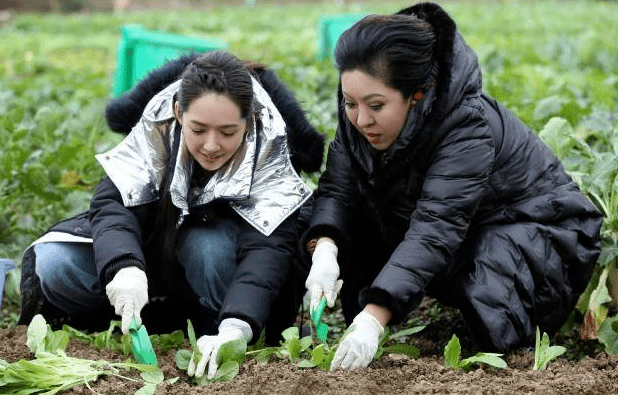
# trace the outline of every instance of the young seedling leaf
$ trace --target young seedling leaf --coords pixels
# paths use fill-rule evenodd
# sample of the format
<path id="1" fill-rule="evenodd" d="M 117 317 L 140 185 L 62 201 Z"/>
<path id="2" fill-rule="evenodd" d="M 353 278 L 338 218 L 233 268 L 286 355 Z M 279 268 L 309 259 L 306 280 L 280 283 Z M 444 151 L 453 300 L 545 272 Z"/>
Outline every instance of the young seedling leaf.
<path id="1" fill-rule="evenodd" d="M 184 334 L 181 330 L 177 330 L 169 334 L 162 334 L 160 335 L 156 334 L 150 335 L 151 340 L 152 344 L 160 349 L 161 353 L 165 353 L 169 350 L 174 348 L 178 348 L 182 347 L 185 339 Z"/>
<path id="2" fill-rule="evenodd" d="M 149 371 L 145 371 L 140 374 L 140 375 L 144 381 L 145 382 L 149 384 L 154 384 L 156 385 L 164 381 L 164 375 L 161 370 L 157 369 L 158 370 Z"/>
<path id="3" fill-rule="evenodd" d="M 185 371 L 188 370 L 188 365 L 189 365 L 192 354 L 192 352 L 188 350 L 184 349 L 179 349 L 181 350 L 178 350 L 175 356 L 175 363 L 178 368 Z"/>
<path id="4" fill-rule="evenodd" d="M 459 359 L 461 351 L 460 343 L 458 337 L 453 333 L 451 340 L 447 344 L 444 351 L 445 365 L 448 369 L 449 368 L 456 370 L 459 366 Z"/>
<path id="5" fill-rule="evenodd" d="M 606 352 L 613 354 L 618 354 L 618 315 L 611 317 L 606 319 L 600 326 L 598 332 L 598 339 L 605 347 Z"/>
<path id="6" fill-rule="evenodd" d="M 544 332 L 542 338 L 540 335 L 540 331 L 538 325 L 536 329 L 535 354 L 535 360 L 533 370 L 545 370 L 548 364 L 553 360 L 561 355 L 566 352 L 566 348 L 559 346 L 550 346 L 549 336 Z"/>
<path id="7" fill-rule="evenodd" d="M 312 345 L 313 341 L 312 337 L 311 336 L 307 336 L 300 339 L 301 351 L 305 351 L 306 350 Z"/>
<path id="8" fill-rule="evenodd" d="M 291 340 L 298 339 L 300 338 L 299 331 L 298 327 L 293 326 L 284 330 L 282 333 L 282 337 L 283 337 L 285 341 Z"/>
<path id="9" fill-rule="evenodd" d="M 244 361 L 247 348 L 247 343 L 241 339 L 225 342 L 219 349 L 217 353 L 216 360 L 219 367 L 223 366 L 227 361 L 235 361 L 240 365 Z"/>
<path id="10" fill-rule="evenodd" d="M 390 327 L 386 326 L 385 328 L 384 326 L 384 331 L 382 335 L 380 336 L 378 344 L 380 345 L 378 346 L 382 346 L 391 338 L 391 334 Z"/>
<path id="11" fill-rule="evenodd" d="M 238 362 L 234 361 L 227 361 L 220 365 L 212 381 L 215 382 L 225 382 L 233 380 L 239 372 L 239 368 L 240 366 Z"/>
<path id="12" fill-rule="evenodd" d="M 147 384 L 135 392 L 135 395 L 154 395 L 155 392 L 157 387 L 157 384 Z"/>
<path id="13" fill-rule="evenodd" d="M 61 350 L 65 351 L 68 344 L 70 338 L 68 333 L 61 330 L 53 332 L 50 337 L 48 345 L 50 350 Z"/>
<path id="14" fill-rule="evenodd" d="M 494 367 L 499 369 L 503 369 L 507 367 L 506 362 L 500 357 L 504 354 L 490 353 L 486 353 L 480 352 L 473 356 L 465 359 L 459 362 L 459 368 L 465 370 L 471 368 L 473 364 L 478 363 L 483 363 Z"/>
<path id="15" fill-rule="evenodd" d="M 420 350 L 416 347 L 411 345 L 405 344 L 396 344 L 388 346 L 383 348 L 383 354 L 400 354 L 405 355 L 411 358 L 418 358 L 420 355 Z"/>
<path id="16" fill-rule="evenodd" d="M 259 350 L 255 350 L 260 352 L 257 353 L 256 359 L 257 363 L 262 364 L 268 363 L 271 357 L 277 353 L 278 352 L 278 348 L 274 347 L 270 347 Z"/>
<path id="17" fill-rule="evenodd" d="M 311 362 L 315 364 L 316 365 L 320 365 L 324 360 L 327 353 L 328 346 L 325 344 L 319 344 L 312 352 Z"/>
<path id="18" fill-rule="evenodd" d="M 409 328 L 395 332 L 389 338 L 393 340 L 401 337 L 408 336 L 421 332 L 426 327 L 424 326 L 414 326 L 416 327 Z"/>
<path id="19" fill-rule="evenodd" d="M 33 318 L 30 323 L 27 330 L 27 340 L 26 344 L 30 351 L 36 355 L 40 352 L 45 350 L 45 341 L 47 334 L 48 329 L 47 324 L 45 320 L 41 314 L 36 314 Z"/>
<path id="20" fill-rule="evenodd" d="M 197 361 L 201 360 L 202 356 L 201 350 L 199 348 L 197 344 L 197 340 L 195 334 L 195 332 L 190 319 L 188 319 L 187 322 L 188 325 L 187 328 L 188 339 L 193 351 L 195 361 Z"/>
<path id="21" fill-rule="evenodd" d="M 299 357 L 302 350 L 302 347 L 299 339 L 291 339 L 293 340 L 286 341 L 285 345 L 287 349 L 282 351 L 287 351 L 287 354 L 292 362 L 296 361 Z"/>
<path id="22" fill-rule="evenodd" d="M 298 367 L 301 368 L 312 368 L 318 366 L 318 364 L 306 359 L 301 359 L 298 363 Z"/>

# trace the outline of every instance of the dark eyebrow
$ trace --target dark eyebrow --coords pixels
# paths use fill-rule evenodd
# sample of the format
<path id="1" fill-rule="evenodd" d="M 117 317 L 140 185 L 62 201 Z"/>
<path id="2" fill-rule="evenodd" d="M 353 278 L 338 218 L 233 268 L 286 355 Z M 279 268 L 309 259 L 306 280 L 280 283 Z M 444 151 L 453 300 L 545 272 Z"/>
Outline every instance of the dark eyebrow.
<path id="1" fill-rule="evenodd" d="M 225 125 L 219 126 L 218 129 L 229 129 L 241 127 L 240 126 L 239 124 L 227 124 Z M 193 120 L 191 120 L 190 123 L 197 126 L 204 127 L 209 126 L 209 125 L 201 123 L 201 122 Z"/>
<path id="2" fill-rule="evenodd" d="M 381 98 L 385 97 L 381 94 L 377 93 L 371 93 L 363 97 L 362 98 L 363 101 L 367 101 L 375 97 L 379 97 Z M 342 90 L 342 94 L 345 96 L 349 96 L 350 95 L 343 91 Z"/>

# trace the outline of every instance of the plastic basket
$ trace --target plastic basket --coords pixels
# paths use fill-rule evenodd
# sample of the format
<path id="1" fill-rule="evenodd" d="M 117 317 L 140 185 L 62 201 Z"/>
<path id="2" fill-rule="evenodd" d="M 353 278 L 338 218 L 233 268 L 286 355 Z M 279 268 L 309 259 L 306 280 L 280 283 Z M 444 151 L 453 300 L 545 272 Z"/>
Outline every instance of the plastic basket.
<path id="1" fill-rule="evenodd" d="M 115 97 L 128 90 L 138 82 L 149 72 L 168 61 L 190 52 L 205 52 L 228 49 L 227 43 L 216 40 L 204 40 L 191 38 L 183 35 L 145 30 L 141 25 L 126 25 L 121 28 L 121 37 L 118 47 L 118 61 L 112 95 Z"/>
<path id="2" fill-rule="evenodd" d="M 14 264 L 11 260 L 5 259 L 0 259 L 0 317 L 1 315 L 1 311 L 3 294 L 5 281 L 6 273 L 16 267 L 15 266 Z"/>
<path id="3" fill-rule="evenodd" d="M 338 39 L 343 32 L 349 28 L 356 22 L 367 14 L 347 14 L 325 15 L 318 20 L 318 25 L 317 29 L 318 39 L 317 59 L 320 60 L 327 58 L 333 58 L 334 51 Z"/>

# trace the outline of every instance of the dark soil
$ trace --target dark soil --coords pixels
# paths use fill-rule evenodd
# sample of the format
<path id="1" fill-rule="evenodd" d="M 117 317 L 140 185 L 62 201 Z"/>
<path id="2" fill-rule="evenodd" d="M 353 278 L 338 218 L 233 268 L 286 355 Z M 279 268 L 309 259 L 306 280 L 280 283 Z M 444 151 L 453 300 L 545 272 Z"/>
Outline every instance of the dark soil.
<path id="1" fill-rule="evenodd" d="M 184 371 L 176 368 L 175 361 L 176 348 L 163 353 L 156 349 L 158 361 L 166 379 L 179 377 L 174 384 L 165 383 L 158 386 L 156 394 L 186 395 L 215 393 L 236 394 L 378 394 L 382 395 L 397 394 L 618 394 L 618 355 L 606 355 L 596 341 L 581 342 L 577 327 L 568 333 L 555 336 L 550 343 L 564 345 L 569 352 L 551 362 L 546 370 L 533 371 L 534 351 L 530 348 L 515 351 L 503 356 L 509 367 L 501 370 L 481 364 L 470 371 L 455 371 L 445 367 L 443 355 L 444 345 L 456 333 L 462 343 L 462 357 L 472 356 L 477 351 L 458 312 L 428 300 L 415 312 L 415 324 L 427 325 L 423 331 L 405 340 L 420 349 L 421 357 L 413 359 L 399 355 L 387 355 L 374 362 L 366 369 L 347 372 L 342 371 L 328 372 L 319 368 L 302 369 L 288 362 L 272 361 L 266 364 L 259 364 L 253 359 L 246 360 L 241 366 L 239 374 L 231 382 L 210 384 L 202 387 L 194 385 Z M 136 370 L 122 373 L 138 381 L 107 376 L 89 384 L 92 390 L 85 385 L 63 392 L 63 394 L 104 394 L 110 395 L 133 394 L 144 385 Z M 10 363 L 22 359 L 34 359 L 26 346 L 26 325 L 0 330 L 0 358 Z M 97 350 L 89 344 L 72 338 L 67 349 L 67 355 L 92 360 L 125 361 L 127 356 L 107 350 Z"/>

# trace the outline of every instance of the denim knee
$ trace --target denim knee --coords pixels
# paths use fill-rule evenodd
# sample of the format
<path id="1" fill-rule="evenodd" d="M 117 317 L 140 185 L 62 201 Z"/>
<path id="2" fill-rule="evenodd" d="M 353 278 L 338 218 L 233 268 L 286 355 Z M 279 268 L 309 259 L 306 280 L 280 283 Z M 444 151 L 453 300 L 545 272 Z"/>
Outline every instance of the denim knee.
<path id="1" fill-rule="evenodd" d="M 236 255 L 239 226 L 233 220 L 223 220 L 213 224 L 199 226 L 190 228 L 182 232 L 179 238 L 178 251 L 179 262 L 184 267 L 187 279 L 190 285 L 199 298 L 201 305 L 213 311 L 219 311 L 234 275 L 237 264 L 237 259 Z"/>
<path id="2" fill-rule="evenodd" d="M 70 314 L 96 309 L 102 304 L 109 303 L 104 289 L 100 283 L 94 262 L 92 244 L 86 243 L 62 242 L 50 242 L 34 245 L 36 273 L 41 282 L 41 287 L 45 296 L 51 303 Z"/>

